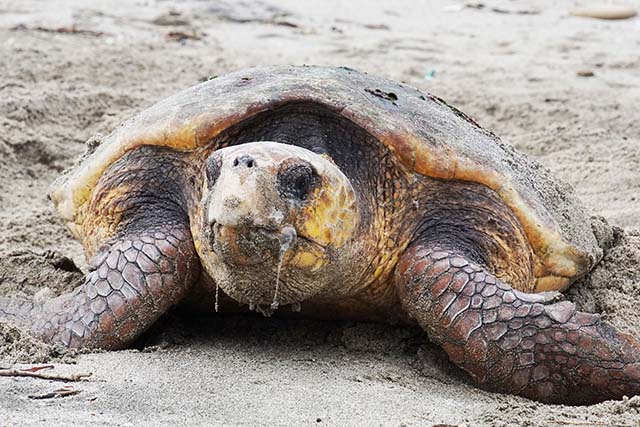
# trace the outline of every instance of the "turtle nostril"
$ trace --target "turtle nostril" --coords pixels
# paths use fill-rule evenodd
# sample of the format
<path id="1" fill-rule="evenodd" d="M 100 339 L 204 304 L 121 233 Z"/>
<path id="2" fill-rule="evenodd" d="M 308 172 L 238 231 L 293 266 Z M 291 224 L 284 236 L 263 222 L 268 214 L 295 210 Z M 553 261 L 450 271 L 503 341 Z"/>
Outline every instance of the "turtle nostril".
<path id="1" fill-rule="evenodd" d="M 257 165 L 256 164 L 255 160 L 251 156 L 247 155 L 244 155 L 239 157 L 234 160 L 233 165 L 234 167 L 243 166 L 248 168 L 252 168 Z"/>

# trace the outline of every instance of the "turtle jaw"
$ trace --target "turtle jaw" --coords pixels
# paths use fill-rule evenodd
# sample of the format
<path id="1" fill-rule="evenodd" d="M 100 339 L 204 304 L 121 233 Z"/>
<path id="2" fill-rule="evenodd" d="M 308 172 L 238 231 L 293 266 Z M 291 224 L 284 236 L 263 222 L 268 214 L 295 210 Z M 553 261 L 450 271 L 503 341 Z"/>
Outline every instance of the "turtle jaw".
<path id="1" fill-rule="evenodd" d="M 211 226 L 211 252 L 205 263 L 211 267 L 212 277 L 224 292 L 238 302 L 251 306 L 276 308 L 280 305 L 299 303 L 315 294 L 321 287 L 321 281 L 307 281 L 308 276 L 295 266 L 295 254 L 308 251 L 308 247 L 318 245 L 303 238 L 298 239 L 295 229 L 287 224 L 278 230 L 274 230 L 255 227 L 221 225 L 216 223 Z"/>
<path id="2" fill-rule="evenodd" d="M 301 302 L 319 293 L 333 282 L 340 265 L 339 259 L 348 259 L 349 251 L 346 247 L 358 223 L 354 192 L 348 180 L 330 160 L 303 148 L 271 142 L 259 142 L 229 147 L 214 152 L 207 160 L 205 168 L 207 174 L 198 233 L 202 238 L 198 250 L 205 270 L 224 292 L 241 303 L 274 306 Z"/>
<path id="3" fill-rule="evenodd" d="M 227 264 L 236 268 L 258 265 L 264 263 L 272 263 L 279 260 L 280 256 L 288 250 L 293 250 L 297 239 L 297 233 L 293 227 L 286 225 L 279 229 L 268 229 L 255 226 L 247 226 L 223 225 L 214 221 L 210 226 L 209 240 L 213 252 Z"/>
<path id="4" fill-rule="evenodd" d="M 226 294 L 238 302 L 252 306 L 264 306 L 276 308 L 280 305 L 299 303 L 313 296 L 322 290 L 326 282 L 326 272 L 312 268 L 320 259 L 323 266 L 328 256 L 327 249 L 303 237 L 299 237 L 293 226 L 287 225 L 275 230 L 246 225 L 223 225 L 216 223 L 210 225 L 207 237 L 208 247 L 203 247 L 205 254 L 201 258 L 205 268 L 214 281 Z M 314 261 L 309 267 L 309 256 Z"/>

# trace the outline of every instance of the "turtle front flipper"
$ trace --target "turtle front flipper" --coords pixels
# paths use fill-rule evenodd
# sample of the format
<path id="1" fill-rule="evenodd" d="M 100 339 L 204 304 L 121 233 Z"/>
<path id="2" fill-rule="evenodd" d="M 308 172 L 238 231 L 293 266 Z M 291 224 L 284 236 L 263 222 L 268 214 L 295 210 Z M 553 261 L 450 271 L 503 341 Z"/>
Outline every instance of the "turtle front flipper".
<path id="1" fill-rule="evenodd" d="M 428 332 L 432 340 L 442 346 L 453 362 L 468 372 L 475 381 L 491 390 L 515 394 L 544 402 L 586 404 L 640 394 L 640 342 L 631 336 L 618 331 L 598 316 L 577 311 L 573 303 L 559 300 L 560 293 L 527 294 L 513 289 L 457 250 L 448 250 L 433 244 L 417 244 L 409 248 L 400 261 L 395 276 L 397 290 L 405 310 Z"/>
<path id="2" fill-rule="evenodd" d="M 154 321 L 170 307 L 180 301 L 200 274 L 200 263 L 194 247 L 188 214 L 188 188 L 184 183 L 189 177 L 184 156 L 174 151 L 155 147 L 142 147 L 125 154 L 105 170 L 91 192 L 78 217 L 70 217 L 70 228 L 80 239 L 90 260 L 90 268 L 83 284 L 71 292 L 45 302 L 0 297 L 0 319 L 9 319 L 47 341 L 58 343 L 68 347 L 85 347 L 111 349 L 124 347 L 152 325 Z"/>
<path id="3" fill-rule="evenodd" d="M 47 341 L 75 348 L 82 347 L 112 349 L 123 348 L 148 328 L 170 307 L 182 298 L 199 273 L 199 264 L 188 228 L 181 224 L 145 227 L 143 232 L 127 232 L 103 246 L 91 262 L 91 268 L 82 285 L 71 292 L 45 302 L 14 298 L 0 298 L 0 319 L 12 321 L 21 327 L 29 328 L 33 334 Z"/>

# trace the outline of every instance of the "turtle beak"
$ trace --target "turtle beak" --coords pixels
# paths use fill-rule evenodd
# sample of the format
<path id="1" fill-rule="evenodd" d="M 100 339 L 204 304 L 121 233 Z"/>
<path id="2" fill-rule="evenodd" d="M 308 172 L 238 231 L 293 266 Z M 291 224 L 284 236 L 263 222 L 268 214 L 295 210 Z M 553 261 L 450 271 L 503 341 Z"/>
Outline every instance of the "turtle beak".
<path id="1" fill-rule="evenodd" d="M 223 259 L 226 263 L 234 265 L 254 265 L 266 262 L 271 263 L 279 260 L 281 255 L 290 249 L 295 243 L 297 239 L 297 234 L 294 228 L 290 226 L 286 226 L 279 230 L 272 230 L 257 228 L 242 228 L 230 226 L 225 226 L 215 223 L 211 229 L 211 246 L 214 252 Z"/>
<path id="2" fill-rule="evenodd" d="M 277 191 L 275 180 L 277 165 L 273 160 L 237 150 L 231 151 L 219 150 L 214 160 L 219 166 L 215 183 L 211 185 L 205 201 L 205 220 L 210 243 L 214 252 L 223 258 L 226 263 L 237 265 L 250 265 L 277 260 L 283 247 L 289 248 L 297 240 L 297 232 L 292 226 L 285 223 L 287 208 Z"/>

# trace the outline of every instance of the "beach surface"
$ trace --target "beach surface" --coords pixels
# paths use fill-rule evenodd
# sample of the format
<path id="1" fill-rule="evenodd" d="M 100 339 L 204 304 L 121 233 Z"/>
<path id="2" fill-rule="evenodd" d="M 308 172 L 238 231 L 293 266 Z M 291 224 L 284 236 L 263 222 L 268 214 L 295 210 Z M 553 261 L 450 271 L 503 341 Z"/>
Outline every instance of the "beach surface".
<path id="1" fill-rule="evenodd" d="M 108 134 L 122 121 L 171 94 L 215 76 L 246 67 L 271 64 L 346 66 L 397 80 L 443 98 L 569 183 L 590 212 L 606 257 L 590 274 L 566 293 L 582 310 L 600 313 L 619 328 L 640 337 L 640 17 L 610 22 L 569 15 L 576 2 L 363 1 L 119 1 L 60 0 L 55 2 L 0 0 L 0 295 L 61 293 L 80 284 L 87 265 L 82 249 L 62 224 L 46 195 L 48 186 L 86 150 L 85 142 L 96 134 Z M 80 393 L 62 398 L 30 399 L 63 387 L 65 383 L 29 378 L 0 378 L 0 427 L 69 425 L 148 426 L 244 425 L 249 426 L 432 426 L 438 424 L 476 426 L 640 426 L 640 397 L 582 407 L 540 404 L 523 398 L 486 392 L 476 388 L 418 328 L 351 322 L 295 321 L 255 316 L 197 317 L 174 311 L 166 316 L 130 350 L 74 354 L 36 341 L 10 325 L 0 322 L 0 368 L 18 368 L 51 363 L 58 374 L 92 373 L 89 380 L 65 384 Z"/>

